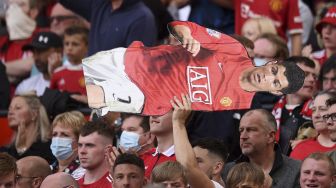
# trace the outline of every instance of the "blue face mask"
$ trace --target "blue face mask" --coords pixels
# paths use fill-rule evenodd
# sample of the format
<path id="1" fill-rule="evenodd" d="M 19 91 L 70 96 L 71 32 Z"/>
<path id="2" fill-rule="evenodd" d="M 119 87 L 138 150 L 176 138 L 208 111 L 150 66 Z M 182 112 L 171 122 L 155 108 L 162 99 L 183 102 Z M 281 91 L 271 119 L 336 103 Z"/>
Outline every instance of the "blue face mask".
<path id="1" fill-rule="evenodd" d="M 120 138 L 120 146 L 126 150 L 126 151 L 131 149 L 131 150 L 135 151 L 139 151 L 141 148 L 141 146 L 139 144 L 140 135 L 136 133 L 133 132 L 123 131 Z"/>
<path id="2" fill-rule="evenodd" d="M 266 64 L 268 61 L 266 59 L 260 58 L 254 58 L 254 65 L 258 67 L 258 66 L 262 66 Z"/>
<path id="3" fill-rule="evenodd" d="M 52 140 L 51 146 L 50 147 L 54 156 L 58 159 L 60 160 L 64 160 L 67 159 L 73 154 L 72 145 L 73 140 L 70 138 L 53 137 Z"/>

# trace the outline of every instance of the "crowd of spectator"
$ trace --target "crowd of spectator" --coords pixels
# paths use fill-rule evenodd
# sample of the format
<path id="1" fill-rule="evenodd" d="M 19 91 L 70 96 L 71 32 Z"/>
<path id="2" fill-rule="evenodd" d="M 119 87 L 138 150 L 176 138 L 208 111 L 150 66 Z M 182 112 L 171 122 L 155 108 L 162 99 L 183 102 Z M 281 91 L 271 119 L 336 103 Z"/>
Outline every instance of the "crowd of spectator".
<path id="1" fill-rule="evenodd" d="M 328 0 L 153 0 L 9 0 L 0 2 L 0 7 L 5 7 L 6 13 L 0 13 L 0 108 L 6 121 L 0 121 L 0 138 L 5 125 L 12 131 L 8 143 L 0 143 L 0 187 L 72 188 L 83 187 L 113 188 L 172 187 L 212 188 L 273 187 L 277 188 L 316 187 L 327 188 L 336 187 L 336 2 Z M 146 47 L 181 44 L 168 32 L 167 24 L 173 20 L 190 21 L 230 36 L 241 43 L 255 66 L 262 66 L 270 62 L 281 61 L 299 66 L 306 73 L 302 88 L 295 93 L 282 95 L 259 92 L 254 95 L 250 109 L 204 112 L 191 110 L 191 101 L 187 95 L 178 93 L 175 97 L 164 102 L 171 104 L 172 110 L 163 115 L 155 116 L 114 112 L 101 116 L 89 108 L 82 63 L 82 59 L 102 51 L 120 47 L 126 48 L 136 41 L 141 41 Z"/>

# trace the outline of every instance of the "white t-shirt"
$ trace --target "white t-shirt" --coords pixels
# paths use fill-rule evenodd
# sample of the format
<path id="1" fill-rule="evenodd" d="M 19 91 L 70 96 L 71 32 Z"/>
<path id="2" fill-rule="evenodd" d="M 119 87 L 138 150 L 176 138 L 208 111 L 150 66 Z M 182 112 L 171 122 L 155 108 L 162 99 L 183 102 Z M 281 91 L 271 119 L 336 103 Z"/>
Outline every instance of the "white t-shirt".
<path id="1" fill-rule="evenodd" d="M 17 87 L 15 93 L 17 95 L 24 94 L 29 92 L 36 91 L 36 95 L 39 96 L 43 95 L 44 92 L 47 87 L 49 87 L 50 83 L 50 81 L 45 79 L 44 78 L 42 73 L 39 73 L 22 81 Z"/>
<path id="2" fill-rule="evenodd" d="M 213 183 L 215 187 L 216 188 L 225 188 L 223 186 L 216 182 L 212 180 L 211 180 Z"/>

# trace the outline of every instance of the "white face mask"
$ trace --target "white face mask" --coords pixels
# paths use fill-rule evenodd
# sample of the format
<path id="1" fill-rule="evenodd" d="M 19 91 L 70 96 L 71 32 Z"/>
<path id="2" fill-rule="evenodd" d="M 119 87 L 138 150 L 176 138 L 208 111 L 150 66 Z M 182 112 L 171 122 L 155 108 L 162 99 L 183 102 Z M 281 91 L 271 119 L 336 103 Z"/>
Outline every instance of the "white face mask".
<path id="1" fill-rule="evenodd" d="M 53 154 L 57 159 L 62 160 L 68 159 L 73 153 L 72 146 L 72 142 L 74 141 L 70 138 L 52 137 L 52 142 L 50 146 L 51 149 Z"/>
<path id="2" fill-rule="evenodd" d="M 136 133 L 133 132 L 123 131 L 120 138 L 120 146 L 126 150 L 127 151 L 129 150 L 138 151 L 142 148 L 141 147 L 139 143 L 140 135 Z"/>
<path id="3" fill-rule="evenodd" d="M 10 4 L 8 9 L 6 13 L 6 24 L 8 29 L 9 35 L 10 40 L 20 40 L 29 38 L 32 34 L 36 27 L 36 22 L 26 14 L 23 11 L 17 4 L 13 3 L 11 4 Z"/>
<path id="4" fill-rule="evenodd" d="M 258 66 L 262 66 L 266 64 L 268 61 L 266 59 L 262 58 L 254 58 L 254 65 L 258 67 Z"/>

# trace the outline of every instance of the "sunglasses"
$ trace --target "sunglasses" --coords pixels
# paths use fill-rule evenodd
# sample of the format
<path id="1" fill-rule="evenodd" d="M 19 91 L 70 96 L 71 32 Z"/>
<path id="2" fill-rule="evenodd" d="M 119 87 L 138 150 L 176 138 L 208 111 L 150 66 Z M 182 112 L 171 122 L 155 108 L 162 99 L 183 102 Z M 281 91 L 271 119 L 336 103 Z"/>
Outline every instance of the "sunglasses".
<path id="1" fill-rule="evenodd" d="M 54 21 L 60 22 L 70 19 L 76 19 L 79 17 L 75 16 L 51 16 L 49 19 L 50 23 L 52 23 Z"/>
<path id="2" fill-rule="evenodd" d="M 322 117 L 324 121 L 328 121 L 328 120 L 330 117 L 332 121 L 336 121 L 336 113 L 331 113 L 333 114 L 327 114 L 322 116 Z"/>

